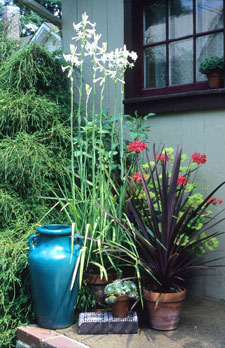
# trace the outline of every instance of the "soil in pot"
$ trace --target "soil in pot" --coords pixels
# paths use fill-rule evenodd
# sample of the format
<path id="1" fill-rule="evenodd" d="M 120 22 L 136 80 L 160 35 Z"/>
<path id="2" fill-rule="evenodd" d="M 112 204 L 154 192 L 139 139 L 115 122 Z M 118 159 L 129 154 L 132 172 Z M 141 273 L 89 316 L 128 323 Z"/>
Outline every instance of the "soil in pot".
<path id="1" fill-rule="evenodd" d="M 149 326 L 154 329 L 167 331 L 168 330 L 173 330 L 177 328 L 179 321 L 181 309 L 184 300 L 186 296 L 186 288 L 181 291 L 172 293 L 158 293 L 144 290 L 144 299 L 146 307 L 148 312 L 149 322 Z"/>
<path id="2" fill-rule="evenodd" d="M 130 302 L 128 296 L 126 295 L 119 295 L 121 296 L 117 296 L 117 298 L 116 302 L 111 304 L 112 312 L 113 316 L 117 318 L 124 318 L 128 316 Z"/>

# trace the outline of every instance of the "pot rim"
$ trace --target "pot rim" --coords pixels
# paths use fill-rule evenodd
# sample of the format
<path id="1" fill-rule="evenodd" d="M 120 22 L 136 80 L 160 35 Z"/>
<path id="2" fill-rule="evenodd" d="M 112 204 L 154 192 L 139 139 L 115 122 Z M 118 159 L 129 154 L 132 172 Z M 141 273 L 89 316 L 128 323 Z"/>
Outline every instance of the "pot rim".
<path id="1" fill-rule="evenodd" d="M 146 301 L 154 302 L 158 301 L 159 302 L 178 302 L 183 301 L 186 297 L 186 288 L 181 288 L 182 290 L 178 292 L 172 293 L 165 293 L 155 292 L 143 289 L 143 296 Z"/>
<path id="2" fill-rule="evenodd" d="M 223 76 L 223 72 L 221 71 L 214 70 L 206 74 L 207 78 L 214 77 L 222 77 Z"/>
<path id="3" fill-rule="evenodd" d="M 102 279 L 100 278 L 100 274 L 94 274 L 84 273 L 84 279 L 87 280 L 87 283 L 90 284 L 100 285 L 101 284 L 105 285 L 112 282 L 113 281 L 117 279 L 118 279 L 118 272 L 114 272 L 112 273 L 107 273 L 108 277 L 108 281 L 104 276 L 104 274 Z"/>
<path id="4" fill-rule="evenodd" d="M 128 295 L 124 294 L 126 295 L 117 295 L 116 298 L 116 302 L 120 302 L 129 301 L 129 299 Z"/>
<path id="5" fill-rule="evenodd" d="M 72 230 L 71 226 L 70 225 L 60 224 L 47 224 L 45 225 L 39 226 L 37 230 L 39 232 L 37 233 L 44 234 L 57 236 L 62 235 L 70 235 Z"/>

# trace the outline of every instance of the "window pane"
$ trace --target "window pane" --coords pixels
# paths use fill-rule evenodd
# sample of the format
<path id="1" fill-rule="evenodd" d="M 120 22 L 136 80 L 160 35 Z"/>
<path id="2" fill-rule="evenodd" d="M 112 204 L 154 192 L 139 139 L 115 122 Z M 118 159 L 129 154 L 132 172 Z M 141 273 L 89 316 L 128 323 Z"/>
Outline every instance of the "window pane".
<path id="1" fill-rule="evenodd" d="M 162 87 L 166 85 L 166 47 L 165 45 L 162 45 L 158 46 L 145 48 L 145 82 L 144 84 L 145 88 Z"/>
<path id="2" fill-rule="evenodd" d="M 172 85 L 191 83 L 193 83 L 193 39 L 187 39 L 171 43 L 169 46 L 169 84 Z"/>
<path id="3" fill-rule="evenodd" d="M 214 34 L 202 36 L 197 38 L 196 43 L 196 77 L 197 81 L 202 81 L 207 79 L 205 75 L 201 74 L 198 70 L 199 70 L 200 63 L 206 58 L 210 58 L 212 56 L 216 56 L 223 57 L 224 48 L 223 41 L 223 33 L 216 33 L 218 34 Z"/>
<path id="4" fill-rule="evenodd" d="M 192 35 L 193 33 L 193 0 L 179 0 L 181 1 L 173 0 L 169 0 L 168 5 L 169 3 L 169 38 L 172 39 L 185 36 L 188 35 Z"/>
<path id="5" fill-rule="evenodd" d="M 223 0 L 196 0 L 196 30 L 198 33 L 201 32 L 209 31 L 218 29 L 223 28 Z"/>
<path id="6" fill-rule="evenodd" d="M 159 2 L 158 1 L 153 4 L 146 4 L 145 6 L 144 19 L 144 44 L 147 44 L 162 41 L 166 39 L 166 12 L 165 1 Z"/>

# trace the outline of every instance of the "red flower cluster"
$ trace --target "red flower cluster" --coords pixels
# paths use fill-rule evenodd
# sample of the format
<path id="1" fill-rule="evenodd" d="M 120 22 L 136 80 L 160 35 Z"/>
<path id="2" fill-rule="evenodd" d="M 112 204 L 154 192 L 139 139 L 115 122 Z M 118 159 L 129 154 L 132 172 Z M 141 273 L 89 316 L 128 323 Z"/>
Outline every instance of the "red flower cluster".
<path id="1" fill-rule="evenodd" d="M 138 173 L 137 173 L 131 177 L 131 181 L 132 183 L 135 179 L 136 182 L 141 182 L 142 180 L 141 175 Z M 143 173 L 144 178 L 146 179 L 148 177 Z"/>
<path id="2" fill-rule="evenodd" d="M 221 199 L 213 197 L 211 197 L 206 203 L 208 204 L 212 203 L 214 205 L 218 204 L 222 204 L 223 202 Z"/>
<path id="3" fill-rule="evenodd" d="M 141 142 L 137 140 L 133 141 L 130 145 L 129 143 L 128 150 L 128 151 L 132 151 L 137 152 L 143 151 L 147 146 L 144 142 Z"/>
<path id="4" fill-rule="evenodd" d="M 195 152 L 192 156 L 192 158 L 193 162 L 199 164 L 197 165 L 201 164 L 204 164 L 206 161 L 206 157 L 205 153 L 201 155 L 200 153 Z"/>
<path id="5" fill-rule="evenodd" d="M 165 159 L 167 163 L 170 159 L 168 155 L 166 154 L 159 153 L 156 155 L 156 159 L 158 159 L 162 161 L 165 161 Z"/>
<path id="6" fill-rule="evenodd" d="M 179 175 L 178 174 L 177 185 L 186 185 L 188 181 L 186 178 L 183 177 L 185 176 Z"/>

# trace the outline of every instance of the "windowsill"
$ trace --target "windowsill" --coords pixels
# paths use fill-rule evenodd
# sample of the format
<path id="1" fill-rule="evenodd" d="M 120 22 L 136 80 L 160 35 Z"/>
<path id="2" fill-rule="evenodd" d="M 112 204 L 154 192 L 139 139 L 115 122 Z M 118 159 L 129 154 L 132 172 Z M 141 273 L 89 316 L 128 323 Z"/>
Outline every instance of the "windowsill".
<path id="1" fill-rule="evenodd" d="M 137 111 L 139 115 L 145 115 L 151 112 L 158 114 L 163 113 L 186 111 L 203 110 L 225 108 L 225 88 L 221 88 L 217 89 L 210 89 L 199 91 L 195 91 L 172 94 L 156 96 L 141 97 L 126 99 L 124 101 L 126 114 L 134 114 L 135 111 Z"/>

